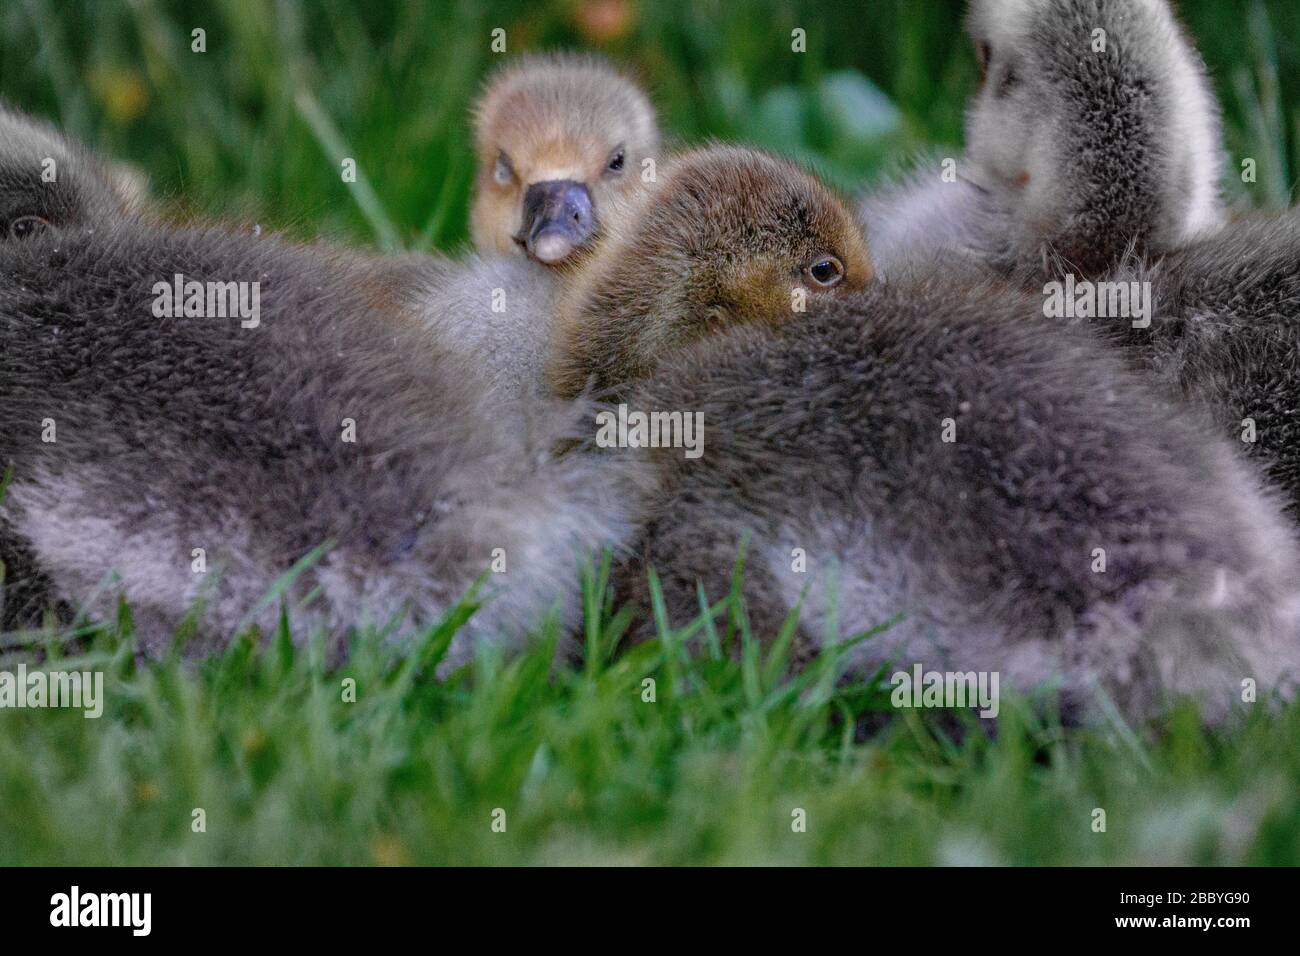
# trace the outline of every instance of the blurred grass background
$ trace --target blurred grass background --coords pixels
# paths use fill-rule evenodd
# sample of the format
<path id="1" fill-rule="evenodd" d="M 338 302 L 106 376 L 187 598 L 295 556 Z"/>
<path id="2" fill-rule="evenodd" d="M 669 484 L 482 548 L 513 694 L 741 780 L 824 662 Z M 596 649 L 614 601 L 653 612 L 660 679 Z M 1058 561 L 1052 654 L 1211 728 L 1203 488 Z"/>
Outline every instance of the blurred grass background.
<path id="1" fill-rule="evenodd" d="M 855 189 L 906 164 L 919 152 L 959 147 L 964 99 L 976 82 L 976 66 L 961 28 L 962 0 L 857 0 L 848 4 L 797 0 L 365 0 L 7 0 L 0 9 L 0 95 L 18 107 L 55 120 L 73 135 L 148 172 L 153 190 L 180 211 L 256 220 L 307 239 L 320 235 L 389 248 L 451 248 L 465 239 L 467 199 L 473 175 L 466 111 L 485 73 L 505 57 L 531 50 L 561 47 L 595 49 L 632 68 L 650 86 L 667 130 L 680 143 L 715 137 L 749 141 L 802 157 L 844 189 Z M 1300 139 L 1300 5 L 1291 0 L 1183 0 L 1176 5 L 1206 58 L 1224 109 L 1231 158 L 1229 191 L 1242 204 L 1276 206 L 1288 203 Z M 363 182 L 351 191 L 338 174 L 342 156 L 356 158 Z M 1235 172 L 1245 155 L 1257 159 L 1258 183 L 1244 187 Z M 507 54 L 491 53 L 490 32 L 506 29 Z M 807 53 L 791 52 L 791 29 L 806 30 Z M 206 31 L 206 53 L 191 52 L 191 30 Z"/>

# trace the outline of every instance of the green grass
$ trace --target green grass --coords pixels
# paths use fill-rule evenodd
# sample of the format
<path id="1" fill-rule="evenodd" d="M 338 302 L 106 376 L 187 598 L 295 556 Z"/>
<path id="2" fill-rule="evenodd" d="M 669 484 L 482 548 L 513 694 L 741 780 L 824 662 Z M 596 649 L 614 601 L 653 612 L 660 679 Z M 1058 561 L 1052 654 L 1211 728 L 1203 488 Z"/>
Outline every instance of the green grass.
<path id="1" fill-rule="evenodd" d="M 733 598 L 689 626 L 627 649 L 616 647 L 625 623 L 588 576 L 585 651 L 581 664 L 558 652 L 558 635 L 545 627 L 529 651 L 514 656 L 483 649 L 474 663 L 439 681 L 433 675 L 470 602 L 400 655 L 372 635 L 360 638 L 347 665 L 329 669 L 317 643 L 295 649 L 285 625 L 258 653 L 249 634 L 221 656 L 193 666 L 174 660 L 137 667 L 126 613 L 73 658 L 58 658 L 58 643 L 42 640 L 51 668 L 105 670 L 107 703 L 102 718 L 86 719 L 79 711 L 7 710 L 0 740 L 0 864 L 466 864 L 543 863 L 769 864 L 1096 863 L 1295 864 L 1300 856 L 1300 705 L 1269 714 L 1262 704 L 1219 731 L 1206 731 L 1188 706 L 1149 728 L 1063 729 L 1024 702 L 1004 699 L 995 740 L 977 718 L 939 720 L 890 709 L 880 681 L 843 682 L 834 649 L 797 674 L 788 673 L 780 639 L 761 651 Z M 1096 807 L 1106 812 L 1105 833 L 1092 829 Z M 864 740 L 859 728 L 884 721 L 885 727 Z M 194 811 L 202 809 L 206 828 L 196 833 Z M 497 812 L 504 811 L 504 833 L 492 829 Z"/>
<path id="2" fill-rule="evenodd" d="M 1261 704 L 1224 729 L 1205 730 L 1185 707 L 1153 727 L 1065 730 L 1006 699 L 995 740 L 977 720 L 953 737 L 953 722 L 889 712 L 878 688 L 833 684 L 833 653 L 800 678 L 784 679 L 780 649 L 764 651 L 742 631 L 738 658 L 718 652 L 739 609 L 724 606 L 716 639 L 697 621 L 702 648 L 688 652 L 680 631 L 613 654 L 623 624 L 592 592 L 583 664 L 558 654 L 556 634 L 543 629 L 531 651 L 510 658 L 485 649 L 473 665 L 439 682 L 432 671 L 455 622 L 431 632 L 407 655 L 362 635 L 343 669 L 329 670 L 314 647 L 295 649 L 282 632 L 257 654 L 247 639 L 203 664 L 136 664 L 128 615 L 89 634 L 74 660 L 43 638 L 52 666 L 107 671 L 107 709 L 98 721 L 68 711 L 0 711 L 0 864 L 644 862 L 667 863 L 1300 863 L 1300 705 L 1269 713 Z M 676 142 L 742 138 L 803 157 L 847 190 L 901 166 L 919 151 L 960 147 L 963 101 L 976 79 L 956 0 L 876 0 L 847 4 L 754 0 L 742 11 L 716 0 L 629 1 L 630 21 L 604 39 L 585 21 L 593 2 L 365 1 L 11 0 L 0 6 L 0 95 L 149 174 L 154 191 L 178 212 L 254 219 L 276 229 L 382 248 L 451 249 L 464 242 L 471 171 L 465 105 L 492 62 L 488 31 L 504 26 L 511 49 L 592 46 L 639 70 Z M 1179 5 L 1211 69 L 1224 109 L 1232 173 L 1247 156 L 1260 164 L 1257 184 L 1227 183 L 1236 202 L 1269 207 L 1290 202 L 1300 140 L 1300 7 L 1290 0 L 1245 4 L 1190 0 Z M 341 156 L 356 157 L 365 185 L 351 190 L 338 174 Z M 790 53 L 790 29 L 808 30 L 808 53 Z M 206 28 L 208 53 L 190 53 L 189 30 Z M 791 832 L 794 809 L 807 811 L 807 832 Z M 1091 829 L 1096 807 L 1107 811 L 1106 833 Z M 194 809 L 206 812 L 206 833 L 191 830 Z M 494 809 L 506 811 L 506 832 L 491 830 Z M 656 680 L 656 701 L 641 700 L 646 678 Z M 356 680 L 356 702 L 343 701 L 344 680 Z"/>

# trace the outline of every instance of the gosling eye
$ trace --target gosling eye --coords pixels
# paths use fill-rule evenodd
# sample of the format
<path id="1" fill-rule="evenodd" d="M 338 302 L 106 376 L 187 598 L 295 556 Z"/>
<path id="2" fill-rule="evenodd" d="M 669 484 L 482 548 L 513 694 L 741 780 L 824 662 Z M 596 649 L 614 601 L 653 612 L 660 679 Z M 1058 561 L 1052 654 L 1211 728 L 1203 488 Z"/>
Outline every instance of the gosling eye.
<path id="1" fill-rule="evenodd" d="M 496 183 L 503 186 L 509 186 L 515 179 L 515 175 L 511 164 L 505 152 L 501 151 L 496 161 L 494 168 L 493 177 Z"/>
<path id="2" fill-rule="evenodd" d="M 996 96 L 1003 97 L 1007 95 L 1019 85 L 1020 80 L 1018 75 L 1012 66 L 1008 65 L 1002 75 L 996 89 Z"/>
<path id="3" fill-rule="evenodd" d="M 845 270 L 841 261 L 833 255 L 824 255 L 816 258 L 803 270 L 814 285 L 824 288 L 830 288 L 836 285 L 843 279 Z"/>
<path id="4" fill-rule="evenodd" d="M 24 239 L 49 226 L 49 221 L 37 215 L 28 215 L 13 220 L 9 228 L 10 237 L 14 239 Z"/>
<path id="5" fill-rule="evenodd" d="M 619 173 L 623 171 L 625 164 L 625 147 L 620 144 L 611 154 L 607 162 L 606 172 Z"/>

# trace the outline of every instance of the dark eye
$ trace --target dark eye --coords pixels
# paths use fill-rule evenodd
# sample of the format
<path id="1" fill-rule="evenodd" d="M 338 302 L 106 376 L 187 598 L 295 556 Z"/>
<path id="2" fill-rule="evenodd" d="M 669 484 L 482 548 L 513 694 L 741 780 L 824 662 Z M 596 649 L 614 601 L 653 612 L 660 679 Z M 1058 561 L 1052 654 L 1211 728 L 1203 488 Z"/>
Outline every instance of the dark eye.
<path id="1" fill-rule="evenodd" d="M 996 95 L 1000 97 L 1009 94 L 1019 83 L 1019 76 L 1011 66 L 1007 66 L 998 84 L 996 91 Z"/>
<path id="2" fill-rule="evenodd" d="M 625 150 L 621 146 L 614 151 L 607 164 L 607 169 L 612 172 L 621 172 L 625 164 Z"/>
<path id="3" fill-rule="evenodd" d="M 15 219 L 10 225 L 9 232 L 12 239 L 24 239 L 49 226 L 49 222 L 40 216 L 30 215 Z"/>
<path id="4" fill-rule="evenodd" d="M 514 180 L 515 176 L 514 171 L 509 159 L 504 151 L 500 151 L 494 167 L 493 177 L 496 182 L 503 186 L 511 184 Z"/>
<path id="5" fill-rule="evenodd" d="M 977 60 L 981 79 L 982 81 L 986 75 L 991 55 L 990 46 L 987 42 L 982 41 L 977 44 L 976 49 Z"/>
<path id="6" fill-rule="evenodd" d="M 812 282 L 818 286 L 828 288 L 837 285 L 842 279 L 844 275 L 844 267 L 840 260 L 833 256 L 823 256 L 817 258 L 805 270 Z"/>

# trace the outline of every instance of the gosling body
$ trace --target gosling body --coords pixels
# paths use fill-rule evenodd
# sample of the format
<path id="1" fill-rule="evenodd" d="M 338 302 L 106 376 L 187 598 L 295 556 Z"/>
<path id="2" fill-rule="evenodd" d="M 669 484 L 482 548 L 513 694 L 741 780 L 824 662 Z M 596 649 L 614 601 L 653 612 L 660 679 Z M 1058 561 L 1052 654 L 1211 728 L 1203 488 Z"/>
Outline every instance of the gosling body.
<path id="1" fill-rule="evenodd" d="M 21 611 L 59 604 L 108 618 L 118 597 L 128 600 L 147 653 L 161 654 L 188 615 L 198 623 L 193 651 L 219 646 L 244 625 L 273 628 L 280 601 L 266 599 L 273 585 L 305 559 L 307 565 L 284 593 L 300 636 L 322 628 L 337 642 L 362 625 L 404 636 L 432 624 L 481 579 L 485 603 L 453 645 L 448 665 L 467 659 L 476 641 L 521 642 L 553 611 L 565 629 L 575 623 L 579 563 L 587 552 L 623 546 L 630 535 L 635 498 L 618 463 L 549 452 L 576 425 L 573 417 L 550 419 L 546 435 L 501 427 L 479 374 L 357 278 L 356 260 L 208 227 L 173 229 L 126 222 L 90 232 L 53 229 L 23 241 L 0 242 L 0 394 L 0 459 L 13 468 L 13 480 L 0 509 L 3 554 L 28 558 L 29 582 L 48 584 L 43 600 L 25 589 Z M 260 316 L 248 327 L 239 318 L 158 316 L 158 292 L 179 275 L 187 280 L 259 283 Z"/>
<path id="2" fill-rule="evenodd" d="M 698 587 L 714 602 L 731 591 L 738 554 L 745 553 L 744 595 L 755 634 L 771 636 L 796 612 L 798 653 L 807 658 L 824 643 L 894 621 L 850 655 L 854 672 L 868 676 L 885 663 L 995 672 L 1017 691 L 1056 687 L 1068 717 L 1086 719 L 1105 712 L 1107 698 L 1129 717 L 1148 716 L 1180 693 L 1198 697 L 1211 718 L 1226 714 L 1246 681 L 1290 693 L 1299 659 L 1297 549 L 1276 497 L 1203 418 L 1141 376 L 1086 328 L 1045 323 L 1040 298 L 960 264 L 872 283 L 869 271 L 809 299 L 804 313 L 789 308 L 789 283 L 811 259 L 855 260 L 860 240 L 842 231 L 833 195 L 808 189 L 805 173 L 785 165 L 763 165 L 764 189 L 729 188 L 708 159 L 666 177 L 625 219 L 611 225 L 598 271 L 565 301 L 557 362 L 570 391 L 585 382 L 640 411 L 703 414 L 703 454 L 695 459 L 676 447 L 608 452 L 653 461 L 657 486 L 644 536 L 622 579 L 627 592 L 648 606 L 647 573 L 657 570 L 671 623 L 685 624 L 700 611 Z M 692 235 L 688 250 L 660 269 L 662 236 Z M 716 152 L 711 158 L 735 171 L 752 158 Z M 636 282 L 597 283 L 611 269 L 639 277 Z M 746 276 L 744 297 L 724 293 L 735 276 Z"/>
<path id="3" fill-rule="evenodd" d="M 773 635 L 798 608 L 798 652 L 807 657 L 824 643 L 895 622 L 851 653 L 851 670 L 866 676 L 885 665 L 999 672 L 1004 686 L 1024 692 L 1055 686 L 1067 717 L 1086 719 L 1104 712 L 1106 698 L 1131 717 L 1149 716 L 1176 694 L 1197 696 L 1212 718 L 1227 712 L 1247 680 L 1289 693 L 1300 667 L 1296 609 L 1297 551 L 1274 498 L 1224 440 L 1129 371 L 1083 332 L 1036 328 L 1026 317 L 1027 302 L 995 289 L 953 288 L 938 280 L 926 288 L 880 286 L 819 307 L 796 324 L 741 326 L 661 367 L 631 401 L 636 408 L 702 411 L 707 452 L 696 462 L 669 448 L 654 453 L 662 484 L 631 581 L 643 599 L 646 569 L 657 568 L 671 619 L 680 626 L 699 612 L 698 581 L 713 602 L 728 594 L 738 553 L 745 553 L 745 599 L 756 634 Z"/>

